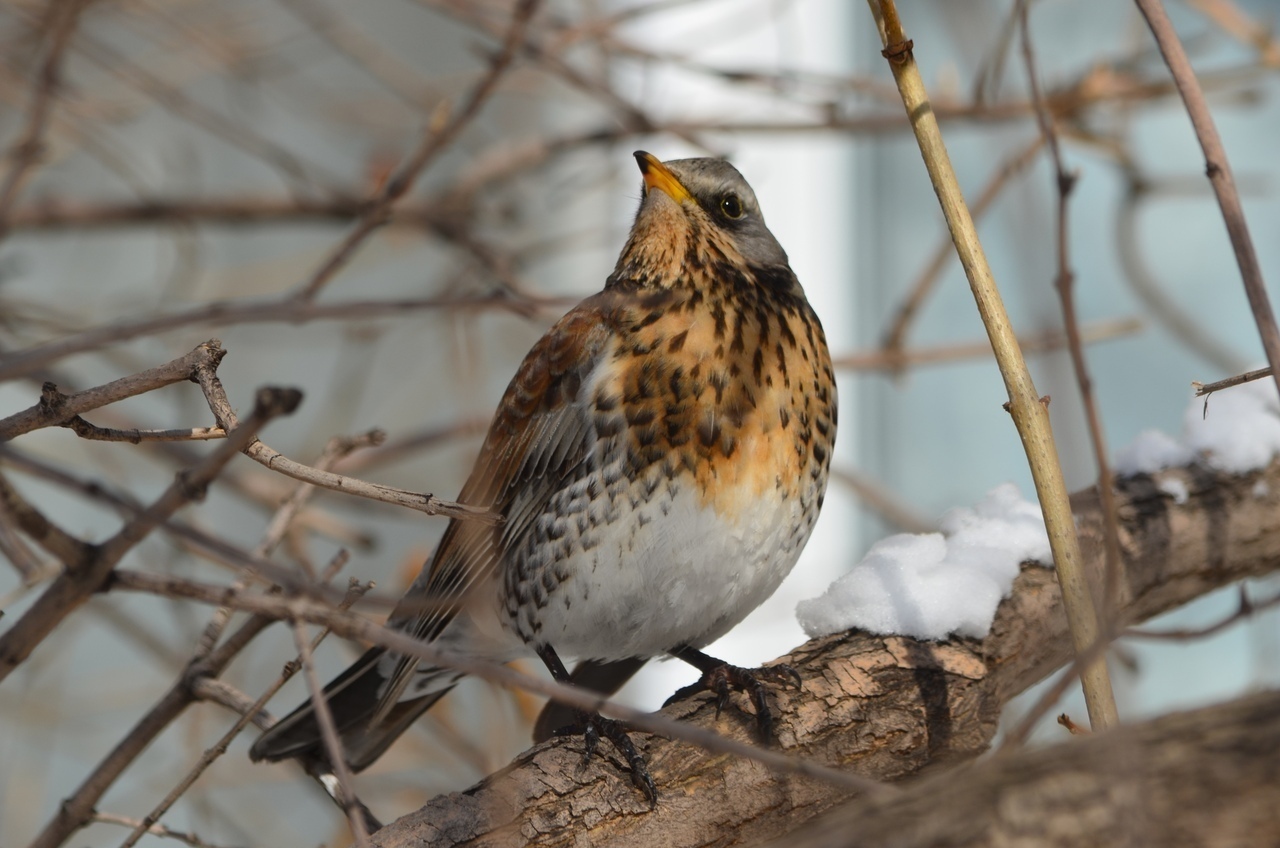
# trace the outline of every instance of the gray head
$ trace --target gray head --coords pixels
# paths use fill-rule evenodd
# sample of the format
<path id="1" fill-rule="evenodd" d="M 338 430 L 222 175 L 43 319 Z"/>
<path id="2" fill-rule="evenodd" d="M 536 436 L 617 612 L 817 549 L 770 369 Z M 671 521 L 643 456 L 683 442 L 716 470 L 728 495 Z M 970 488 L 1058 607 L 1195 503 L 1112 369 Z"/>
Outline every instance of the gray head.
<path id="1" fill-rule="evenodd" d="M 788 265 L 787 255 L 767 227 L 754 192 L 736 168 L 726 160 L 713 158 L 692 158 L 661 162 L 649 153 L 639 151 L 634 154 L 644 176 L 645 196 L 641 204 L 641 215 L 650 202 L 655 188 L 683 207 L 690 199 L 700 212 L 702 218 L 727 237 L 749 265 L 760 267 Z M 698 214 L 689 208 L 688 214 Z"/>

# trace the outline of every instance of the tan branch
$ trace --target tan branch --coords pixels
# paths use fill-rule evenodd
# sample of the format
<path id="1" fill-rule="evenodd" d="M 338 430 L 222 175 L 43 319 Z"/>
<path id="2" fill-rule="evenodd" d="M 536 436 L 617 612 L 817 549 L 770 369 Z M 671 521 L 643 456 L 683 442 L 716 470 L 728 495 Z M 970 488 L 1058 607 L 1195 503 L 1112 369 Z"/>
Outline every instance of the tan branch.
<path id="1" fill-rule="evenodd" d="M 845 848 L 854 833 L 859 848 L 923 848 L 942 845 L 1035 845 L 1039 848 L 1136 845 L 1264 845 L 1280 832 L 1280 807 L 1274 802 L 1280 789 L 1274 754 L 1280 747 L 1280 695 L 1273 690 L 1191 712 L 1183 712 L 1011 756 L 989 758 L 958 774 L 954 771 L 917 782 L 899 797 L 872 802 L 856 800 L 773 843 L 768 848 Z"/>
<path id="2" fill-rule="evenodd" d="M 0 681 L 25 660 L 42 640 L 98 590 L 123 557 L 154 529 L 189 502 L 201 499 L 206 489 L 223 467 L 255 437 L 258 430 L 273 418 L 291 413 L 302 398 L 296 390 L 267 388 L 259 390 L 252 415 L 206 458 L 192 468 L 179 473 L 176 479 L 151 506 L 127 522 L 115 535 L 98 545 L 89 546 L 85 552 L 66 564 L 66 569 L 19 620 L 0 636 Z"/>
<path id="3" fill-rule="evenodd" d="M 814 640 L 780 659 L 799 669 L 804 680 L 803 691 L 777 690 L 775 697 L 782 751 L 882 781 L 906 778 L 928 767 L 952 767 L 989 749 L 1002 708 L 1013 697 L 1070 660 L 1073 652 L 1056 579 L 1046 568 L 1026 567 L 999 611 L 986 640 L 958 639 L 937 643 L 851 633 Z M 664 797 L 652 814 L 611 763 L 580 765 L 581 744 L 571 739 L 539 745 L 519 757 L 511 768 L 461 793 L 447 794 L 373 835 L 375 847 L 498 845 L 515 832 L 530 845 L 554 845 L 572 839 L 619 848 L 659 844 L 737 846 L 777 837 L 852 795 L 830 783 L 773 774 L 754 765 L 655 737 L 641 745 Z M 1163 472 L 1186 483 L 1191 497 L 1179 505 L 1149 476 L 1117 480 L 1124 569 L 1118 616 L 1122 624 L 1140 621 L 1241 578 L 1272 573 L 1280 563 L 1280 467 L 1236 478 L 1199 467 Z M 731 706 L 716 720 L 713 699 L 702 697 L 668 707 L 663 713 L 746 740 L 753 732 L 751 716 Z M 1089 569 L 1099 577 L 1103 570 L 1102 517 L 1095 493 L 1086 492 L 1074 497 Z M 952 771 L 943 777 L 963 786 L 966 780 Z M 1263 482 L 1270 494 L 1257 498 Z"/>
<path id="4" fill-rule="evenodd" d="M 40 401 L 28 409 L 0 420 L 0 443 L 43 427 L 56 426 L 75 427 L 72 423 L 82 413 L 176 383 L 192 380 L 200 367 L 217 367 L 226 353 L 217 339 L 201 344 L 185 355 L 163 365 L 70 395 L 65 395 L 52 383 L 45 383 Z"/>

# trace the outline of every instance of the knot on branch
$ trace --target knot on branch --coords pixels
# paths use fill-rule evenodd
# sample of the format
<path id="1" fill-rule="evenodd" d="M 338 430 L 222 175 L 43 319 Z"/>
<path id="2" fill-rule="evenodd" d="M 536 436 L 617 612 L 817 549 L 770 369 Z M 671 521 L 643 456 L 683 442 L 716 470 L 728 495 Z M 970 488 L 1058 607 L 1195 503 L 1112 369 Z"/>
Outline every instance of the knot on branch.
<path id="1" fill-rule="evenodd" d="M 888 45 L 882 51 L 882 56 L 887 60 L 896 65 L 905 65 L 907 61 L 911 58 L 914 44 L 913 39 L 905 39 Z"/>
<path id="2" fill-rule="evenodd" d="M 55 416 L 65 405 L 67 396 L 59 390 L 57 384 L 51 381 L 45 381 L 42 386 L 39 406 L 42 412 Z"/>

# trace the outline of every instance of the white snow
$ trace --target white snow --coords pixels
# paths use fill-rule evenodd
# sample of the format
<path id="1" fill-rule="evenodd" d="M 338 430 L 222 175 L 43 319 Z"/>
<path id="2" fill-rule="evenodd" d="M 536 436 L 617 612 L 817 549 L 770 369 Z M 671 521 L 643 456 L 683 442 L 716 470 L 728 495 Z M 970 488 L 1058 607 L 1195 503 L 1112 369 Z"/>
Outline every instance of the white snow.
<path id="1" fill-rule="evenodd" d="M 1189 497 L 1189 491 L 1184 480 L 1177 477 L 1170 476 L 1159 481 L 1158 487 L 1161 492 L 1170 496 L 1176 504 L 1182 504 L 1186 503 Z"/>
<path id="2" fill-rule="evenodd" d="M 796 616 L 810 638 L 855 628 L 875 633 L 907 635 L 923 639 L 942 639 L 952 633 L 980 638 L 988 633 L 998 604 L 1007 595 L 1023 561 L 1052 562 L 1048 540 L 1039 506 L 1023 500 L 1015 484 L 1004 484 L 991 491 L 977 507 L 952 509 L 940 522 L 941 533 L 893 535 L 876 543 L 853 570 L 829 586 L 822 596 L 798 603 Z"/>
<path id="3" fill-rule="evenodd" d="M 891 536 L 875 544 L 853 570 L 830 585 L 820 597 L 798 603 L 797 619 L 810 638 L 855 628 L 875 633 L 907 635 L 923 639 L 942 639 L 951 634 L 981 638 L 988 634 L 998 602 L 1008 593 L 1023 561 L 1052 562 L 1040 508 L 1022 499 L 1014 485 L 1008 484 L 994 489 L 976 508 L 951 510 L 940 522 L 942 533 Z M 1116 454 L 1115 470 L 1118 475 L 1149 474 L 1198 461 L 1223 472 L 1240 474 L 1264 467 L 1280 454 L 1280 402 L 1273 379 L 1263 379 L 1212 394 L 1206 411 L 1203 399 L 1193 399 L 1184 414 L 1180 438 L 1149 429 Z M 1183 480 L 1171 478 L 1159 482 L 1162 491 L 1181 504 L 1189 494 Z M 1254 495 L 1266 496 L 1265 486 Z"/>
<path id="4" fill-rule="evenodd" d="M 1117 451 L 1114 461 L 1115 473 L 1122 476 L 1130 476 L 1141 473 L 1151 474 L 1167 468 L 1187 465 L 1194 459 L 1193 453 L 1188 446 L 1160 430 L 1148 429 L 1141 432 L 1133 442 Z"/>
<path id="5" fill-rule="evenodd" d="M 1179 440 L 1155 430 L 1144 431 L 1134 442 L 1117 452 L 1114 471 L 1120 475 L 1156 472 L 1165 468 L 1186 465 L 1196 459 L 1219 471 L 1241 474 L 1264 467 L 1280 453 L 1280 402 L 1274 381 L 1270 377 L 1215 392 L 1207 398 L 1193 398 L 1184 414 L 1182 430 Z"/>

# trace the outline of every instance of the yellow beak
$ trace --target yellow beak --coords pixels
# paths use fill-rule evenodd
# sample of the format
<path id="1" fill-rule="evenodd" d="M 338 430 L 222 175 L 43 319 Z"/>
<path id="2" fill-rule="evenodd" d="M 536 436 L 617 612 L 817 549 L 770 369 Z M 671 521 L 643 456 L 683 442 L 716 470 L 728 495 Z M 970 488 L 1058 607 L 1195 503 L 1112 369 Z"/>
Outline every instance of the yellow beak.
<path id="1" fill-rule="evenodd" d="M 663 163 L 650 153 L 643 151 L 636 151 L 634 155 L 641 171 L 647 192 L 657 188 L 678 203 L 693 199 L 689 192 Z"/>

